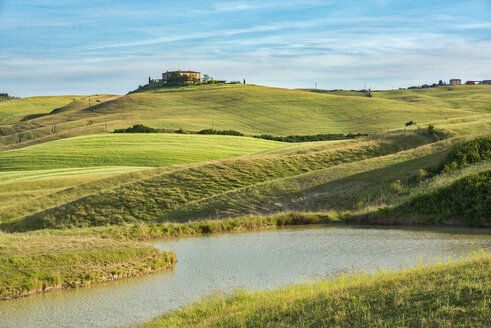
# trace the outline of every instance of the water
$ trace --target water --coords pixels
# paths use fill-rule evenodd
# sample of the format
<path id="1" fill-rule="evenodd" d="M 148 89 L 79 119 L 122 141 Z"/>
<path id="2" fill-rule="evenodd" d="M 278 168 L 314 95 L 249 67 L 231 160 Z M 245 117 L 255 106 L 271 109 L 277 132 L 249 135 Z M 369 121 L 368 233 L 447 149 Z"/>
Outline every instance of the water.
<path id="1" fill-rule="evenodd" d="M 426 258 L 446 257 L 451 254 L 459 254 L 478 248 L 491 249 L 491 235 L 489 230 L 440 228 L 436 229 L 367 228 L 311 226 L 235 234 L 225 234 L 160 241 L 152 243 L 158 248 L 175 251 L 178 259 L 176 270 L 74 290 L 55 292 L 14 300 L 0 302 L 0 327 L 117 327 L 141 322 L 217 291 L 230 291 L 235 288 L 264 289 L 341 272 L 361 270 L 372 271 L 377 267 L 396 269 L 415 265 L 420 255 Z"/>

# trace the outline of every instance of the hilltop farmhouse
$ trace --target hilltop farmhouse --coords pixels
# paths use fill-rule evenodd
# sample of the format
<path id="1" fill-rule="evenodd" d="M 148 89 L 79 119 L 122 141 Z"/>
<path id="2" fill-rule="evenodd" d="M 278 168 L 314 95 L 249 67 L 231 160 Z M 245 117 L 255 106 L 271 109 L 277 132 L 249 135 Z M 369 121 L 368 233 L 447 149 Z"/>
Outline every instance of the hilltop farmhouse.
<path id="1" fill-rule="evenodd" d="M 459 79 L 453 78 L 455 79 L 450 79 L 450 85 L 461 85 L 462 83 L 461 79 Z"/>
<path id="2" fill-rule="evenodd" d="M 178 75 L 176 76 L 182 77 L 180 76 L 185 76 L 190 78 L 190 82 L 194 79 L 200 80 L 201 76 L 200 72 L 191 71 L 189 70 L 185 71 L 179 70 L 177 71 L 167 71 L 163 73 L 162 74 L 162 81 L 169 81 L 172 77 Z"/>

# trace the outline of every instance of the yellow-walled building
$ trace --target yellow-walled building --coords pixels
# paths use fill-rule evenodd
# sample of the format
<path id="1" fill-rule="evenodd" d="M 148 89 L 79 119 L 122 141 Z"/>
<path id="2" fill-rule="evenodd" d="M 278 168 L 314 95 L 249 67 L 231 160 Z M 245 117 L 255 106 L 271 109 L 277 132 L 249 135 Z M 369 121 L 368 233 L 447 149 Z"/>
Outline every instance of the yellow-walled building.
<path id="1" fill-rule="evenodd" d="M 200 78 L 200 72 L 190 71 L 184 71 L 180 70 L 178 71 L 167 71 L 163 73 L 162 74 L 162 80 L 167 81 L 170 79 L 173 73 L 178 72 L 180 76 L 185 76 L 183 75 L 190 76 L 199 80 Z"/>

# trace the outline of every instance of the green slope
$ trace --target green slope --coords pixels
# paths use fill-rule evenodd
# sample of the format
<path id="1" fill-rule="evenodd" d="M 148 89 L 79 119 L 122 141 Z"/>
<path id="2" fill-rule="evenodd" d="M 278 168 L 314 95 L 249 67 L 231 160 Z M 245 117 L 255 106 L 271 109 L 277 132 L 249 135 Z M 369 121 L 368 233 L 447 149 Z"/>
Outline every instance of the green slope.
<path id="1" fill-rule="evenodd" d="M 418 194 L 409 201 L 395 208 L 394 213 L 403 216 L 415 216 L 427 218 L 429 222 L 439 222 L 446 220 L 466 221 L 478 225 L 484 224 L 489 225 L 491 222 L 491 170 L 487 170 L 479 173 L 470 175 L 459 179 L 448 186 L 440 188 L 434 191 Z"/>
<path id="2" fill-rule="evenodd" d="M 282 146 L 283 143 L 247 137 L 242 137 L 207 135 L 153 134 L 107 134 L 70 138 L 41 144 L 19 149 L 0 152 L 0 171 L 15 170 L 32 170 L 66 168 L 75 168 L 105 166 L 122 166 L 157 167 L 178 164 L 193 163 L 240 156 L 276 147 Z"/>
<path id="3" fill-rule="evenodd" d="M 213 127 L 217 129 L 234 129 L 249 135 L 265 133 L 279 135 L 327 133 L 372 133 L 384 130 L 403 128 L 405 122 L 412 120 L 422 124 L 426 122 L 471 116 L 477 113 L 468 109 L 458 109 L 437 106 L 433 103 L 411 102 L 374 97 L 343 96 L 294 90 L 247 85 L 229 85 L 225 86 L 203 86 L 155 90 L 127 95 L 87 108 L 66 112 L 62 111 L 21 124 L 1 126 L 0 144 L 17 147 L 73 136 L 92 134 L 130 126 L 139 123 L 158 128 L 197 130 Z M 490 93 L 491 88 L 482 92 Z M 473 95 L 473 89 L 467 92 Z"/>
<path id="4" fill-rule="evenodd" d="M 390 99 L 407 103 L 421 104 L 438 107 L 447 108 L 462 109 L 479 112 L 487 113 L 491 112 L 491 85 L 461 85 L 459 86 L 444 86 L 436 88 L 414 89 L 406 89 L 379 91 L 369 91 L 339 90 L 328 90 L 306 89 L 307 91 L 332 95 L 345 96 L 367 97 L 370 95 L 374 98 Z"/>
<path id="5" fill-rule="evenodd" d="M 66 95 L 68 96 L 53 96 L 31 97 L 11 100 L 0 102 L 0 125 L 15 123 L 20 121 L 25 118 L 39 116 L 47 114 L 56 109 L 67 105 L 73 101 L 81 98 L 81 96 Z"/>
<path id="6" fill-rule="evenodd" d="M 415 103 L 447 108 L 462 109 L 479 112 L 487 113 L 491 113 L 491 85 L 461 85 L 459 86 L 447 86 L 435 88 L 422 89 L 400 90 L 378 91 L 372 93 L 373 97 L 395 100 L 410 103 Z"/>
<path id="7" fill-rule="evenodd" d="M 60 206 L 48 209 L 22 221 L 20 225 L 28 229 L 52 226 L 65 226 L 74 225 L 79 226 L 129 222 L 140 220 L 154 221 L 161 216 L 195 201 L 212 197 L 218 197 L 222 194 L 233 193 L 241 188 L 292 176 L 302 177 L 305 172 L 313 172 L 345 163 L 354 163 L 361 160 L 372 158 L 374 162 L 379 161 L 375 157 L 394 153 L 433 141 L 434 140 L 423 132 L 407 134 L 394 134 L 372 140 L 356 140 L 330 143 L 324 142 L 316 145 L 308 144 L 303 151 L 286 148 L 284 152 L 271 155 L 262 155 L 231 159 L 179 168 L 175 167 L 173 171 L 126 184 L 120 187 L 82 198 Z M 273 194 L 265 191 L 262 199 L 270 197 L 268 204 L 279 197 L 285 197 L 284 193 Z M 200 210 L 189 217 L 197 218 L 209 215 L 208 211 Z M 326 180 L 324 176 L 313 176 L 312 183 L 306 183 L 303 188 L 308 188 L 313 182 Z M 0 211 L 0 215 L 4 222 L 12 221 L 14 217 Z M 228 210 L 244 200 L 238 199 L 227 204 Z M 246 213 L 243 206 L 238 206 L 235 214 Z M 361 171 L 371 169 L 367 164 L 358 165 Z M 343 174 L 354 174 L 350 169 L 345 169 Z M 243 199 L 247 202 L 251 199 L 247 194 Z M 179 217 L 172 220 L 186 220 L 186 217 Z M 299 186 L 296 181 L 292 186 Z M 404 161 L 403 155 L 399 161 Z M 224 213 L 212 213 L 220 215 Z"/>

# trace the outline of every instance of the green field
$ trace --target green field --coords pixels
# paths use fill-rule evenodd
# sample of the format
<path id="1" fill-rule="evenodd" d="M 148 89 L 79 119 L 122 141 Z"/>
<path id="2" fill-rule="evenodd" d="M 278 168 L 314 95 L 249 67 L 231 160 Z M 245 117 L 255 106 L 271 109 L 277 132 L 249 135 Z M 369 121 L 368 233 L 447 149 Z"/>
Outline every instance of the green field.
<path id="1" fill-rule="evenodd" d="M 0 171 L 15 170 L 37 170 L 48 169 L 120 166 L 158 167 L 179 164 L 194 163 L 245 155 L 264 150 L 282 146 L 282 143 L 254 138 L 210 135 L 149 134 L 106 134 L 65 139 L 14 150 L 0 152 Z"/>
<path id="2" fill-rule="evenodd" d="M 143 328 L 172 327 L 371 327 L 486 327 L 489 323 L 489 287 L 491 283 L 491 260 L 489 255 L 460 262 L 423 267 L 401 272 L 381 272 L 372 276 L 361 274 L 349 276 L 343 275 L 334 280 L 306 281 L 299 285 L 286 287 L 269 291 L 237 291 L 233 294 L 213 296 L 138 326 Z"/>
<path id="3" fill-rule="evenodd" d="M 423 131 L 408 133 L 398 133 L 367 140 L 362 139 L 330 143 L 330 142 L 309 143 L 302 149 L 286 147 L 281 152 L 279 147 L 273 155 L 263 154 L 180 167 L 176 166 L 173 170 L 140 179 L 109 190 L 105 190 L 49 209 L 21 220 L 29 223 L 22 224 L 32 228 L 49 223 L 46 227 L 51 227 L 54 222 L 63 226 L 78 225 L 95 225 L 111 222 L 115 223 L 132 222 L 139 220 L 153 221 L 175 209 L 190 205 L 199 200 L 210 201 L 217 197 L 234 195 L 245 187 L 256 188 L 263 188 L 264 183 L 281 184 L 284 178 L 290 177 L 291 181 L 303 178 L 307 172 L 311 171 L 316 182 L 317 176 L 324 176 L 322 169 L 342 170 L 339 165 L 345 163 L 351 163 L 369 171 L 370 167 L 364 163 L 356 164 L 361 160 L 368 160 L 372 158 L 373 163 L 381 161 L 376 157 L 396 153 L 405 149 L 410 149 L 435 141 Z M 0 214 L 4 222 L 9 221 L 15 218 L 0 210 Z M 243 208 L 233 214 L 256 214 Z M 210 215 L 207 211 L 194 213 L 202 218 L 206 218 Z M 444 142 L 434 148 L 441 151 L 440 147 L 447 147 L 452 143 Z M 353 174 L 352 168 L 347 167 L 344 174 Z M 242 140 L 242 137 L 228 137 L 237 140 Z M 177 221 L 188 220 L 186 216 Z M 247 196 L 239 202 L 249 199 Z M 258 197 L 262 194 L 252 193 Z M 281 195 L 273 195 L 275 199 Z M 415 154 L 425 153 L 414 151 Z M 217 212 L 219 216 L 225 215 Z M 319 181 L 326 180 L 322 177 Z"/>

